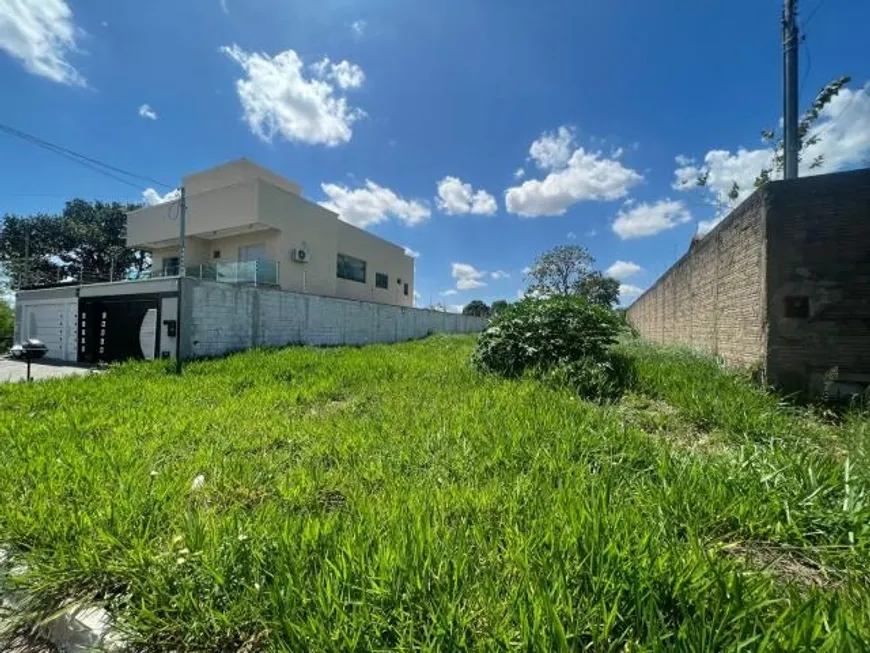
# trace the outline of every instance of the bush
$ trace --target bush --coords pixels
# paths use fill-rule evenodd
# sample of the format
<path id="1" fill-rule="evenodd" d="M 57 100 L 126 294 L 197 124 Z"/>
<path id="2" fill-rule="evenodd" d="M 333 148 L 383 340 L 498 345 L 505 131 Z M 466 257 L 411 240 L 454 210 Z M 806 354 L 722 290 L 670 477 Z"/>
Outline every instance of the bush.
<path id="1" fill-rule="evenodd" d="M 610 393 L 611 386 L 621 385 L 621 366 L 610 355 L 609 348 L 615 341 L 620 329 L 620 319 L 612 309 L 592 304 L 579 296 L 559 296 L 546 299 L 527 298 L 504 309 L 481 334 L 472 361 L 479 370 L 514 378 L 529 372 L 548 380 L 569 385 L 585 396 L 600 397 Z"/>
<path id="2" fill-rule="evenodd" d="M 617 352 L 609 351 L 604 359 L 584 358 L 573 362 L 560 365 L 536 374 L 542 380 L 557 387 L 567 387 L 580 396 L 598 401 L 608 401 L 617 399 L 628 389 L 635 385 L 636 379 L 632 362 L 629 358 Z"/>

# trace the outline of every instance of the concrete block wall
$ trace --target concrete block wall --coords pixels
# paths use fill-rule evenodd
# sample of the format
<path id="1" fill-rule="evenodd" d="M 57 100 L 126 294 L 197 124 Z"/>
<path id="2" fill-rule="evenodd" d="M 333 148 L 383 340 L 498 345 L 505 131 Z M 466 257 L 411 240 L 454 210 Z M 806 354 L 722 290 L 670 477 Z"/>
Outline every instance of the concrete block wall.
<path id="1" fill-rule="evenodd" d="M 430 333 L 467 333 L 480 331 L 485 327 L 486 319 L 455 314 L 255 287 L 186 279 L 184 287 L 184 305 L 182 350 L 185 357 L 199 357 L 214 356 L 258 346 L 281 346 L 291 344 L 332 345 L 395 342 L 423 337 Z"/>
<path id="2" fill-rule="evenodd" d="M 870 168 L 856 171 L 811 177 L 771 184 L 767 225 L 769 254 L 767 308 L 769 318 L 768 337 L 768 377 L 782 389 L 815 395 L 825 391 L 851 394 L 870 384 Z M 786 298 L 806 298 L 808 311 L 804 317 L 786 315 Z M 826 375 L 837 382 L 826 389 Z"/>
<path id="3" fill-rule="evenodd" d="M 644 338 L 657 342 L 678 344 L 721 356 L 734 364 L 751 364 L 763 362 L 765 353 L 765 196 L 764 191 L 759 191 L 746 200 L 709 234 L 699 241 L 650 288 L 629 307 L 627 314 L 630 322 Z"/>

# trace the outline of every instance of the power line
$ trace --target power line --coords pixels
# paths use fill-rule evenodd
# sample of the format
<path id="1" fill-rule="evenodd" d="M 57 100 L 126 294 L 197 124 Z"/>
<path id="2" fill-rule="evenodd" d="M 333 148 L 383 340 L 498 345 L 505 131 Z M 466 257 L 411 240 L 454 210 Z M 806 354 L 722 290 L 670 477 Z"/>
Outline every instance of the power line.
<path id="1" fill-rule="evenodd" d="M 807 35 L 803 31 L 801 41 L 803 46 L 802 51 L 806 54 L 807 64 L 799 89 L 800 94 L 803 96 L 806 82 L 812 68 L 812 60 L 807 40 Z"/>
<path id="2" fill-rule="evenodd" d="M 128 180 L 124 179 L 109 171 L 167 188 L 175 187 L 148 176 L 137 174 L 76 152 L 45 140 L 7 125 L 0 123 L 0 131 L 52 152 L 115 180 L 133 187 L 138 190 L 142 190 L 140 186 L 134 184 Z"/>
<path id="3" fill-rule="evenodd" d="M 813 9 L 808 15 L 807 19 L 803 23 L 801 27 L 802 30 L 806 29 L 807 26 L 815 15 L 824 4 L 826 0 L 820 0 Z"/>

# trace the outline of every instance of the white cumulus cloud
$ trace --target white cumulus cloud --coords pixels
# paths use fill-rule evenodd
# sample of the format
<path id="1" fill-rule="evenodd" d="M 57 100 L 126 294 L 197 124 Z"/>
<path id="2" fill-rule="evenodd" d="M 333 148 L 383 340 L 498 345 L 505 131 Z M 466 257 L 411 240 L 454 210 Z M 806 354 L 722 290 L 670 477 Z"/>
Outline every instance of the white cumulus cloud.
<path id="1" fill-rule="evenodd" d="M 468 214 L 493 215 L 497 210 L 497 204 L 495 198 L 484 190 L 474 191 L 471 185 L 463 182 L 458 177 L 446 176 L 437 185 L 438 196 L 436 202 L 439 209 L 450 215 Z"/>
<path id="2" fill-rule="evenodd" d="M 605 270 L 605 274 L 610 277 L 621 280 L 638 273 L 642 271 L 642 267 L 634 262 L 618 260 Z"/>
<path id="3" fill-rule="evenodd" d="M 820 136 L 819 142 L 806 148 L 802 155 L 799 173 L 803 176 L 827 173 L 862 166 L 870 157 L 870 81 L 859 89 L 844 88 L 822 111 L 808 138 L 816 134 Z M 716 208 L 713 217 L 699 222 L 699 233 L 705 233 L 714 227 L 730 210 L 754 191 L 754 181 L 762 169 L 772 166 L 774 151 L 769 147 L 753 149 L 739 148 L 735 151 L 716 149 L 708 151 L 700 163 L 685 155 L 676 156 L 674 189 L 687 191 L 699 189 Z M 695 181 L 702 173 L 708 175 L 706 187 L 700 189 Z M 739 188 L 738 197 L 733 200 L 728 196 L 735 181 Z M 819 168 L 810 169 L 809 165 L 819 156 L 824 158 Z M 773 171 L 770 176 L 775 179 L 781 178 L 781 172 Z"/>
<path id="4" fill-rule="evenodd" d="M 320 79 L 335 82 L 341 89 L 360 88 L 365 80 L 365 74 L 361 67 L 346 60 L 335 63 L 331 62 L 327 56 L 310 66 L 315 75 Z"/>
<path id="5" fill-rule="evenodd" d="M 155 189 L 148 187 L 142 194 L 142 200 L 146 205 L 151 206 L 167 202 L 174 201 L 180 198 L 181 194 L 180 189 L 175 189 L 168 192 L 164 195 L 160 195 Z"/>
<path id="6" fill-rule="evenodd" d="M 692 216 L 682 201 L 663 200 L 652 204 L 644 203 L 633 205 L 629 208 L 621 210 L 614 221 L 612 227 L 613 231 L 622 239 L 630 239 L 651 236 L 690 221 Z"/>
<path id="7" fill-rule="evenodd" d="M 403 246 L 404 252 L 406 256 L 417 259 L 420 256 L 420 252 L 414 250 L 407 246 Z"/>
<path id="8" fill-rule="evenodd" d="M 86 80 L 68 60 L 68 55 L 76 50 L 76 37 L 81 33 L 74 23 L 71 9 L 64 0 L 0 0 L 0 49 L 21 62 L 27 72 L 67 85 L 86 86 Z"/>
<path id="9" fill-rule="evenodd" d="M 235 45 L 222 47 L 221 51 L 243 68 L 244 76 L 236 81 L 236 88 L 247 124 L 255 136 L 270 143 L 276 134 L 290 141 L 334 146 L 351 141 L 353 124 L 366 115 L 362 110 L 350 106 L 346 98 L 337 94 L 337 89 L 354 88 L 356 83 L 362 84 L 364 77 L 362 70 L 350 63 L 328 64 L 325 71 L 326 78 L 306 78 L 303 60 L 291 49 L 279 53 L 273 57 L 263 53 L 250 53 Z"/>
<path id="10" fill-rule="evenodd" d="M 510 273 L 502 270 L 497 270 L 489 274 L 493 280 L 500 280 L 510 278 Z"/>
<path id="11" fill-rule="evenodd" d="M 518 167 L 513 174 L 514 178 L 518 180 L 523 178 L 524 177 L 526 173 L 524 168 L 522 167 Z"/>
<path id="12" fill-rule="evenodd" d="M 138 109 L 138 114 L 140 117 L 152 120 L 156 120 L 158 116 L 154 110 L 147 103 L 141 105 Z"/>
<path id="13" fill-rule="evenodd" d="M 366 28 L 367 24 L 365 20 L 356 20 L 351 24 L 351 28 L 354 34 L 358 37 L 362 37 L 365 33 Z"/>
<path id="14" fill-rule="evenodd" d="M 439 292 L 440 297 L 441 296 L 452 296 L 458 294 L 458 290 L 452 288 Z"/>
<path id="15" fill-rule="evenodd" d="M 486 277 L 486 272 L 478 270 L 471 265 L 466 263 L 461 263 L 453 262 L 451 268 L 451 275 L 456 281 L 456 290 L 468 290 L 482 287 L 488 285 L 482 280 Z"/>
<path id="16" fill-rule="evenodd" d="M 638 286 L 627 284 L 621 284 L 619 287 L 619 293 L 620 301 L 623 302 L 627 299 L 638 296 L 643 293 L 643 289 L 639 288 Z"/>
<path id="17" fill-rule="evenodd" d="M 511 213 L 526 217 L 564 214 L 569 207 L 583 201 L 611 201 L 625 196 L 631 188 L 643 179 L 638 172 L 624 166 L 617 158 L 622 153 L 618 151 L 608 156 L 601 153 L 588 151 L 581 147 L 575 147 L 573 131 L 566 127 L 560 127 L 556 133 L 546 133 L 533 143 L 529 150 L 530 156 L 540 169 L 550 171 L 543 180 L 528 180 L 505 191 L 506 208 Z"/>
<path id="18" fill-rule="evenodd" d="M 550 170 L 564 167 L 567 163 L 574 151 L 574 133 L 572 129 L 566 126 L 562 126 L 555 132 L 546 132 L 533 142 L 529 150 L 529 156 L 536 163 L 537 167 L 543 170 Z"/>
<path id="19" fill-rule="evenodd" d="M 321 184 L 322 189 L 329 199 L 320 203 L 325 207 L 339 214 L 340 218 L 349 223 L 362 228 L 383 222 L 393 217 L 410 226 L 418 224 L 429 218 L 431 214 L 430 208 L 420 201 L 404 199 L 391 190 L 381 186 L 370 180 L 366 180 L 364 187 L 353 189 L 341 185 L 328 183 Z"/>

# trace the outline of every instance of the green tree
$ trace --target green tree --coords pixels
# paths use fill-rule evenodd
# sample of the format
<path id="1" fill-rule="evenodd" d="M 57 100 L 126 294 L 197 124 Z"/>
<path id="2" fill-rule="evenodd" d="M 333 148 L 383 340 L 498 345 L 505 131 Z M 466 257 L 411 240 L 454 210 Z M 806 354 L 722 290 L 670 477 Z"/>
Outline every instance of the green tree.
<path id="1" fill-rule="evenodd" d="M 619 282 L 592 269 L 595 258 L 583 247 L 578 245 L 560 245 L 538 256 L 527 275 L 528 285 L 527 294 L 548 297 L 563 295 L 577 295 L 582 296 L 592 303 L 604 306 L 611 306 L 618 300 Z"/>
<path id="2" fill-rule="evenodd" d="M 603 306 L 612 306 L 618 303 L 620 282 L 612 277 L 608 277 L 595 270 L 582 280 L 579 286 L 578 294 L 587 298 L 591 303 Z"/>
<path id="3" fill-rule="evenodd" d="M 484 302 L 480 300 L 473 300 L 464 307 L 462 312 L 464 315 L 468 315 L 480 317 L 490 317 L 491 308 Z"/>
<path id="4" fill-rule="evenodd" d="M 494 317 L 498 315 L 504 311 L 510 304 L 505 300 L 497 300 L 492 303 L 490 310 L 490 314 Z"/>
<path id="5" fill-rule="evenodd" d="M 25 217 L 8 213 L 3 219 L 0 234 L 0 261 L 13 288 L 28 284 L 54 282 L 68 278 L 99 281 L 122 278 L 128 275 L 136 276 L 150 266 L 150 257 L 144 251 L 126 248 L 126 213 L 140 207 L 134 204 L 89 202 L 78 198 L 66 203 L 61 215 L 39 214 Z"/>
<path id="6" fill-rule="evenodd" d="M 4 298 L 0 298 L 0 353 L 5 352 L 12 344 L 14 328 L 14 311 Z"/>

